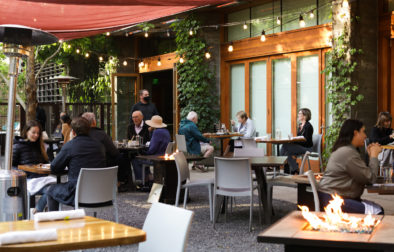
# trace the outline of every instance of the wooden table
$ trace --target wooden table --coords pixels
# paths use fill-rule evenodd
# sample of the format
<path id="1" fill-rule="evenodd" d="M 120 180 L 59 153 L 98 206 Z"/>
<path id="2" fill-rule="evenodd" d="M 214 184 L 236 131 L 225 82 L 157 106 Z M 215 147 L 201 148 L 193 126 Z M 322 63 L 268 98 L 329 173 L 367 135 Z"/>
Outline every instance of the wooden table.
<path id="1" fill-rule="evenodd" d="M 176 168 L 175 160 L 165 160 L 164 156 L 156 155 L 148 155 L 144 156 L 138 156 L 135 158 L 143 160 L 148 160 L 152 162 L 154 167 L 154 171 L 153 173 L 154 179 L 154 183 L 162 184 L 163 186 L 161 195 L 159 201 L 164 203 L 171 204 L 175 203 L 176 194 L 178 179 L 177 166 Z M 195 161 L 199 161 L 205 158 L 204 157 L 195 155 L 185 155 L 188 162 Z M 183 189 L 181 191 L 180 201 L 183 200 Z"/>
<path id="2" fill-rule="evenodd" d="M 338 252 L 347 251 L 392 251 L 394 247 L 394 238 L 393 234 L 394 228 L 394 216 L 373 216 L 381 219 L 381 222 L 371 234 L 366 234 L 334 232 L 324 232 L 305 230 L 306 224 L 307 224 L 300 211 L 294 211 L 289 214 L 259 234 L 257 238 L 258 242 L 285 244 L 285 251 L 301 251 L 305 252 L 312 251 L 317 251 L 321 252 L 332 251 Z"/>
<path id="3" fill-rule="evenodd" d="M 263 143 L 272 144 L 276 144 L 277 152 L 276 154 L 279 156 L 280 150 L 280 144 L 291 143 L 301 142 L 305 142 L 306 140 L 305 138 L 285 139 L 271 139 L 273 138 L 265 140 L 260 139 L 256 139 L 256 143 Z"/>
<path id="4" fill-rule="evenodd" d="M 383 177 L 378 177 L 375 183 L 371 185 L 367 185 L 366 188 L 369 194 L 370 193 L 377 193 L 381 195 L 394 195 L 394 185 L 393 181 L 387 182 L 387 183 L 385 182 Z"/>
<path id="5" fill-rule="evenodd" d="M 79 219 L 63 221 L 57 221 L 34 223 L 34 221 L 26 221 L 4 222 L 0 223 L 0 233 L 3 233 L 11 231 L 24 231 L 46 229 L 53 228 L 57 228 L 58 240 L 56 241 L 50 241 L 8 245 L 0 246 L 0 252 L 5 251 L 10 252 L 19 251 L 53 251 L 76 250 L 103 247 L 126 245 L 142 242 L 146 240 L 146 235 L 144 231 L 136 228 L 88 216 L 83 219 Z"/>
<path id="6" fill-rule="evenodd" d="M 207 138 L 214 139 L 219 139 L 221 143 L 221 156 L 223 156 L 223 140 L 228 138 L 237 137 L 241 137 L 244 135 L 236 132 L 231 132 L 226 134 L 208 133 L 204 133 L 203 136 Z"/>
<path id="7" fill-rule="evenodd" d="M 382 145 L 381 148 L 386 149 L 394 150 L 394 145 Z"/>

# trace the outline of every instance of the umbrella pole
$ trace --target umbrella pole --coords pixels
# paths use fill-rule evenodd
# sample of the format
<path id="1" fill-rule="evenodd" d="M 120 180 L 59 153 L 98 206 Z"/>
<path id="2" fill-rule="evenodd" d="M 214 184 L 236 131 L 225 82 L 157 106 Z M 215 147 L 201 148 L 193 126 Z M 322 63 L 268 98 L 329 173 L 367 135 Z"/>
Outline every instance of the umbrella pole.
<path id="1" fill-rule="evenodd" d="M 9 91 L 8 103 L 7 120 L 6 136 L 5 155 L 5 164 L 4 169 L 11 170 L 12 166 L 12 152 L 14 132 L 15 107 L 16 92 L 16 88 L 18 73 L 18 69 L 20 57 L 16 56 L 10 56 L 9 73 L 10 78 Z"/>

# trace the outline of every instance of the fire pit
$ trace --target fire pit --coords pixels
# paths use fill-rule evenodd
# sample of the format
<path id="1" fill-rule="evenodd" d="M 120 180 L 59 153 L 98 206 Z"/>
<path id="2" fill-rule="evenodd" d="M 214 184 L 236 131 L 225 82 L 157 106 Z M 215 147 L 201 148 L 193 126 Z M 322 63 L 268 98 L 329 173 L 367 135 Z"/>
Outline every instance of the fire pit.
<path id="1" fill-rule="evenodd" d="M 275 243 L 285 244 L 285 251 L 316 251 L 320 252 L 331 251 L 339 252 L 344 251 L 394 251 L 394 216 L 384 216 L 357 214 L 347 214 L 342 212 L 340 208 L 344 201 L 338 196 L 335 196 L 330 205 L 325 208 L 325 212 L 310 212 L 307 207 L 300 206 L 301 211 L 295 211 L 286 216 L 259 234 L 257 238 L 258 242 Z"/>

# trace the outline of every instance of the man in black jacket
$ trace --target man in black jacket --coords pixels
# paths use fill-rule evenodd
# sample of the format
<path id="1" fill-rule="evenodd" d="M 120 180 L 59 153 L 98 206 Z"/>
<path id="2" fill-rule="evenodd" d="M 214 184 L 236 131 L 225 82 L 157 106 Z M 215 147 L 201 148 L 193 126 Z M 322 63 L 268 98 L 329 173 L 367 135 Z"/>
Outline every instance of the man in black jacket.
<path id="1" fill-rule="evenodd" d="M 133 112 L 138 110 L 142 112 L 144 120 L 150 120 L 152 116 L 157 115 L 158 115 L 158 112 L 155 105 L 152 103 L 150 103 L 151 98 L 149 95 L 149 91 L 145 89 L 143 89 L 139 91 L 139 95 L 140 101 L 137 103 L 133 105 L 130 114 L 131 116 Z M 132 117 L 130 117 L 130 124 L 134 123 L 133 122 Z"/>
<path id="2" fill-rule="evenodd" d="M 70 205 L 74 205 L 75 191 L 78 178 L 81 168 L 101 168 L 106 167 L 105 149 L 103 145 L 89 136 L 90 124 L 85 118 L 79 117 L 72 120 L 71 126 L 74 137 L 72 140 L 66 143 L 51 164 L 51 172 L 54 174 L 61 174 L 68 166 L 68 182 L 59 184 L 52 185 L 48 190 L 48 203 L 49 211 L 57 211 L 59 208 L 59 203 Z"/>
<path id="3" fill-rule="evenodd" d="M 143 115 L 141 111 L 137 110 L 132 113 L 132 123 L 128 126 L 128 130 L 127 135 L 128 135 L 128 139 L 131 139 L 138 135 L 143 138 L 143 142 L 144 144 L 149 141 L 150 141 L 151 135 L 150 137 L 149 126 L 144 122 L 143 117 L 144 119 Z"/>

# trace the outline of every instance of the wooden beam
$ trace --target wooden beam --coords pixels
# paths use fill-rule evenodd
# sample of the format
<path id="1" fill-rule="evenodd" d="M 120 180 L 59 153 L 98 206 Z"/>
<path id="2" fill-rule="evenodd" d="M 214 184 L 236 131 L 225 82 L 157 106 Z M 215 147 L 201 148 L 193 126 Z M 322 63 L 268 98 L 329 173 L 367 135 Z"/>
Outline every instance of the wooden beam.
<path id="1" fill-rule="evenodd" d="M 143 67 L 139 67 L 139 73 L 145 73 L 157 71 L 167 70 L 171 70 L 174 68 L 174 64 L 178 62 L 179 59 L 174 51 L 170 53 L 149 57 L 143 59 L 144 65 Z M 158 59 L 160 58 L 161 65 L 159 67 L 158 64 Z"/>

